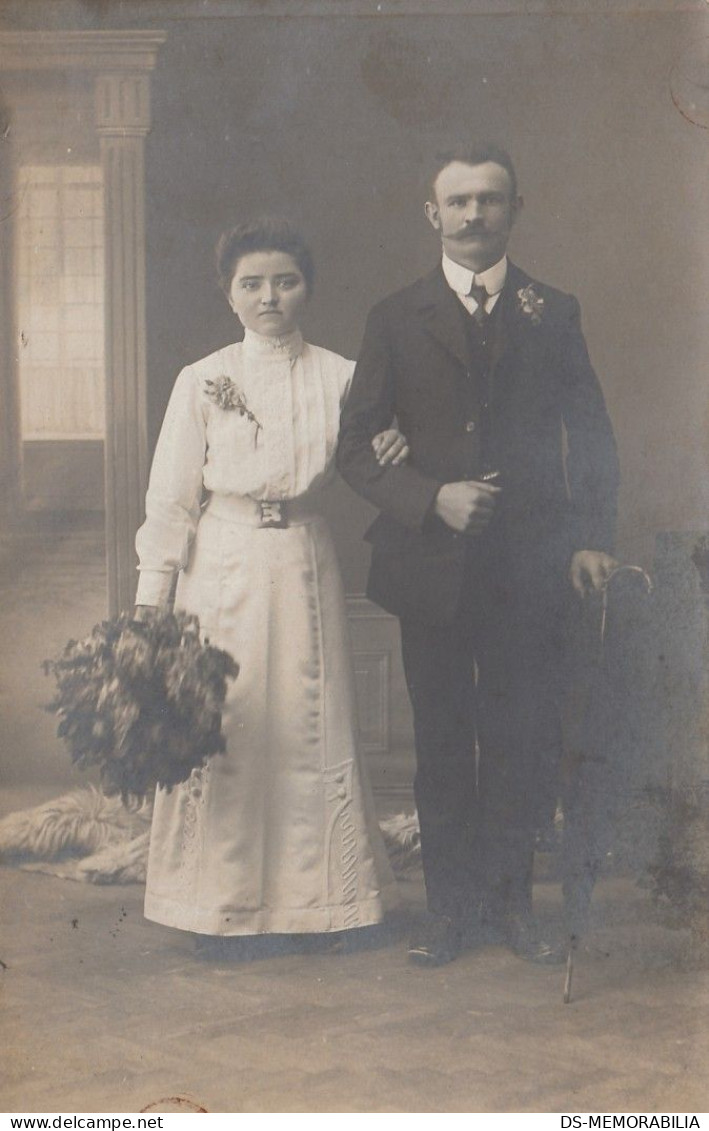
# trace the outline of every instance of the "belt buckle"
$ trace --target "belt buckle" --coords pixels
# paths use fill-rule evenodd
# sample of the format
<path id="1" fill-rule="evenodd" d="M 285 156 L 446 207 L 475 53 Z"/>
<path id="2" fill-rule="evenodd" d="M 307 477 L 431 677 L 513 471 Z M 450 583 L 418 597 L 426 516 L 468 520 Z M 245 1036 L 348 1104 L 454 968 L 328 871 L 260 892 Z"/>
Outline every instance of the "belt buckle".
<path id="1" fill-rule="evenodd" d="M 271 528 L 282 529 L 288 526 L 287 516 L 284 503 L 280 501 L 275 501 L 263 500 L 259 501 L 260 515 L 260 526 L 263 528 Z"/>

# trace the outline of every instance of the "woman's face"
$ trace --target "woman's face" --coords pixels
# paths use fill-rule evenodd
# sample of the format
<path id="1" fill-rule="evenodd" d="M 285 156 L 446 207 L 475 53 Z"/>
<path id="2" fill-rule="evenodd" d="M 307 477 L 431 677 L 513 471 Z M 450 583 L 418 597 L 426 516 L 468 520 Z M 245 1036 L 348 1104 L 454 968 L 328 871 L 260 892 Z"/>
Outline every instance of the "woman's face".
<path id="1" fill-rule="evenodd" d="M 237 262 L 230 290 L 229 300 L 232 308 L 245 328 L 264 336 L 284 335 L 298 327 L 300 315 L 308 299 L 306 280 L 292 256 L 284 252 L 269 250 L 252 252 L 242 256 Z"/>

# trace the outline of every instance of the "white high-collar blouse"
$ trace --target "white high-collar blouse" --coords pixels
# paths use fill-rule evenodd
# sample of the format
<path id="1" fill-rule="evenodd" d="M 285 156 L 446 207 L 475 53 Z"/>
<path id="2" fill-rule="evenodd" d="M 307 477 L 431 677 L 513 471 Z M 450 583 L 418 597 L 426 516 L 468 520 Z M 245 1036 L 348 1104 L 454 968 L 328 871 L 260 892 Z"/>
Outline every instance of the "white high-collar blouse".
<path id="1" fill-rule="evenodd" d="M 203 490 L 217 494 L 249 496 L 258 500 L 288 500 L 318 488 L 333 474 L 341 406 L 348 391 L 355 363 L 323 348 L 304 343 L 299 330 L 278 338 L 267 338 L 247 330 L 243 342 L 230 345 L 181 370 L 172 392 L 154 456 L 146 502 L 146 519 L 136 538 L 140 575 L 136 604 L 161 604 L 167 600 L 175 573 L 186 566 L 191 542 L 200 516 Z M 233 409 L 218 406 L 207 382 L 229 377 L 257 423 Z"/>

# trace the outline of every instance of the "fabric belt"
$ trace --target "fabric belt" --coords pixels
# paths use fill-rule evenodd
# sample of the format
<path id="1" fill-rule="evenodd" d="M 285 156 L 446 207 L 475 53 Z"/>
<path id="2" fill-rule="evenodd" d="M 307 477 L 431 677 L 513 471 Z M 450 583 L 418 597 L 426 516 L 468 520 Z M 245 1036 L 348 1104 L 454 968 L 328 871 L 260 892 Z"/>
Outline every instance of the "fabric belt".
<path id="1" fill-rule="evenodd" d="M 304 497 L 286 500 L 257 500 L 247 496 L 216 494 L 209 499 L 205 509 L 207 513 L 222 521 L 261 528 L 280 529 L 306 524 L 320 517 L 313 499 Z"/>

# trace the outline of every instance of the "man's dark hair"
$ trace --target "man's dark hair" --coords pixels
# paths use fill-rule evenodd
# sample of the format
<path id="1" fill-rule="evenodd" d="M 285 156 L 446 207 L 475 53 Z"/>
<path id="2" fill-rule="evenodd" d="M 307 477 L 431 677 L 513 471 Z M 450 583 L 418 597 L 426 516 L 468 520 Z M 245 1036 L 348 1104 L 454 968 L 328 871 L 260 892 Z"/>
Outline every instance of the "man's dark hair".
<path id="1" fill-rule="evenodd" d="M 264 217 L 257 220 L 244 222 L 222 234 L 216 246 L 217 271 L 221 288 L 229 295 L 238 263 L 243 256 L 254 252 L 269 251 L 279 251 L 291 256 L 305 279 L 308 294 L 312 293 L 315 275 L 312 255 L 302 236 L 287 220 L 279 217 Z"/>
<path id="2" fill-rule="evenodd" d="M 473 166 L 494 162 L 506 170 L 510 179 L 511 199 L 512 204 L 517 198 L 518 192 L 517 177 L 514 165 L 508 152 L 494 143 L 485 142 L 478 144 L 461 144 L 435 154 L 431 163 L 427 184 L 428 200 L 435 200 L 435 183 L 441 171 L 454 162 L 459 162 Z"/>

